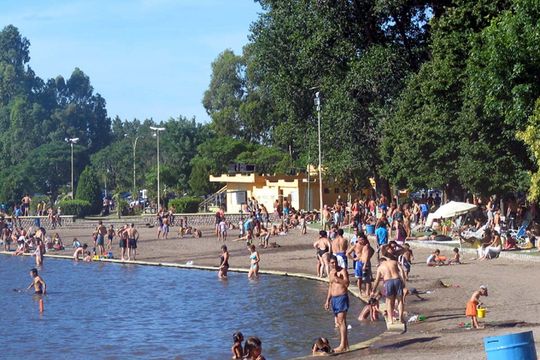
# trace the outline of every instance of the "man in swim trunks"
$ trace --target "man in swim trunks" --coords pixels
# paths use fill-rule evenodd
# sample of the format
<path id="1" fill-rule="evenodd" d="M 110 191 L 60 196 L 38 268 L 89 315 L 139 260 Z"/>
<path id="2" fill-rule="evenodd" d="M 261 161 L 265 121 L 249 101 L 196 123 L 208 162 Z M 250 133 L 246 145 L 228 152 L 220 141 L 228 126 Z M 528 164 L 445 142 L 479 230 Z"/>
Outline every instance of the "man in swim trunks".
<path id="1" fill-rule="evenodd" d="M 46 284 L 42 278 L 38 275 L 38 270 L 34 268 L 30 270 L 30 276 L 33 278 L 32 283 L 26 288 L 29 289 L 33 286 L 35 291 L 35 294 L 41 295 L 45 295 L 46 293 Z"/>
<path id="2" fill-rule="evenodd" d="M 126 258 L 126 251 L 128 243 L 128 235 L 127 230 L 129 229 L 129 225 L 127 224 L 120 228 L 120 229 L 117 234 L 120 239 L 119 242 L 119 246 L 121 250 L 121 261 L 124 261 Z"/>
<path id="3" fill-rule="evenodd" d="M 340 345 L 333 350 L 336 352 L 342 352 L 348 350 L 349 344 L 348 346 L 347 328 L 346 317 L 349 306 L 348 290 L 349 280 L 347 269 L 339 267 L 336 256 L 331 256 L 329 263 L 330 267 L 329 278 L 329 288 L 327 298 L 324 309 L 329 310 L 331 305 L 340 335 Z"/>
<path id="4" fill-rule="evenodd" d="M 102 224 L 104 223 L 100 220 L 98 223 L 98 227 L 96 229 L 96 243 L 98 251 L 98 255 L 104 255 L 105 251 L 105 237 L 107 234 L 107 229 L 105 225 Z"/>
<path id="5" fill-rule="evenodd" d="M 359 235 L 357 243 L 355 244 L 354 251 L 356 258 L 355 271 L 355 275 L 360 294 L 362 294 L 362 283 L 366 283 L 366 291 L 365 293 L 368 297 L 371 292 L 371 284 L 373 280 L 371 268 L 371 259 L 375 251 L 371 246 L 365 234 L 363 233 Z"/>
<path id="6" fill-rule="evenodd" d="M 343 229 L 338 229 L 336 238 L 332 242 L 332 253 L 335 254 L 338 260 L 338 265 L 346 271 L 347 269 L 347 254 L 346 256 L 348 246 L 348 242 L 343 236 L 344 233 Z"/>
<path id="7" fill-rule="evenodd" d="M 397 261 L 381 257 L 379 266 L 377 270 L 377 274 L 371 295 L 376 296 L 378 285 L 382 278 L 384 282 L 385 295 L 388 303 L 387 313 L 388 323 L 393 325 L 394 321 L 393 315 L 396 301 L 397 300 L 398 304 L 399 320 L 403 323 L 404 303 L 404 294 L 403 289 L 405 285 L 403 270 L 399 265 Z"/>
<path id="8" fill-rule="evenodd" d="M 129 229 L 127 230 L 128 238 L 128 256 L 127 260 L 129 261 L 132 257 L 135 261 L 136 260 L 137 242 L 139 238 L 139 236 L 138 232 L 135 228 L 133 223 L 131 223 Z"/>

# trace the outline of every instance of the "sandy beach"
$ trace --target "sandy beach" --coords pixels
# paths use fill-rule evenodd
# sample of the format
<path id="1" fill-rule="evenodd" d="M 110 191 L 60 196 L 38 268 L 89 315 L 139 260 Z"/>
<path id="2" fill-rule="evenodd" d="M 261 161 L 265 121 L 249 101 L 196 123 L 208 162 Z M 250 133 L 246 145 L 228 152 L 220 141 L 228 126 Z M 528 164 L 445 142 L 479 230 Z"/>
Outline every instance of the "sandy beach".
<path id="1" fill-rule="evenodd" d="M 382 359 L 396 353 L 409 359 L 486 359 L 482 338 L 516 332 L 534 330 L 538 343 L 540 320 L 540 287 L 535 285 L 534 274 L 538 265 L 534 262 L 501 258 L 487 261 L 475 261 L 470 254 L 462 254 L 463 264 L 452 266 L 428 267 L 424 261 L 433 249 L 417 246 L 413 240 L 411 244 L 415 256 L 408 286 L 431 293 L 423 295 L 425 302 L 412 297 L 407 298 L 406 311 L 410 314 L 425 315 L 426 321 L 409 324 L 406 334 L 386 333 L 368 349 L 339 355 L 340 359 Z M 157 228 L 139 227 L 140 236 L 137 260 L 157 262 L 173 262 L 181 264 L 192 261 L 194 265 L 215 266 L 219 264 L 219 249 L 221 245 L 213 235 L 213 229 L 203 228 L 203 237 L 198 239 L 191 237 L 178 238 L 176 227 L 172 229 L 168 240 L 157 239 Z M 316 269 L 315 252 L 312 245 L 317 233 L 310 231 L 305 236 L 294 230 L 286 236 L 272 237 L 270 241 L 279 243 L 279 248 L 259 249 L 261 257 L 261 269 L 309 274 L 314 276 Z M 482 284 L 489 286 L 489 297 L 481 299 L 488 311 L 485 319 L 480 319 L 486 329 L 472 330 L 458 326 L 469 321 L 464 315 L 466 303 L 472 293 Z M 49 230 L 50 235 L 58 231 L 69 250 L 49 253 L 53 254 L 72 255 L 70 247 L 73 236 L 92 247 L 92 224 L 88 222 L 79 222 L 71 227 Z M 247 268 L 250 264 L 244 242 L 231 241 L 237 238 L 238 231 L 230 231 L 227 243 L 231 257 L 230 263 L 232 268 Z M 359 314 L 348 314 L 349 323 L 361 324 L 355 319 Z M 441 246 L 442 255 L 451 256 L 451 248 Z M 113 248 L 114 256 L 119 258 L 118 243 L 116 239 Z M 107 226 L 112 223 L 118 228 L 120 222 L 103 221 Z"/>

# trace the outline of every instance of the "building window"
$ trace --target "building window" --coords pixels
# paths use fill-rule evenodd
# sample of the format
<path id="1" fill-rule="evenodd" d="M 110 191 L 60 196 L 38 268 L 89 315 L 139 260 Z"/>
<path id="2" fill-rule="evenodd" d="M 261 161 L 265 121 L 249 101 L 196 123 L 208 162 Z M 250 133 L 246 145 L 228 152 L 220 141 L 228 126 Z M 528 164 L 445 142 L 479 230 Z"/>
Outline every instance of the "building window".
<path id="1" fill-rule="evenodd" d="M 329 192 L 330 192 L 328 188 L 324 188 L 324 192 L 325 194 L 329 194 Z"/>
<path id="2" fill-rule="evenodd" d="M 335 194 L 339 194 L 340 190 L 339 192 L 339 188 L 335 188 L 334 190 Z"/>

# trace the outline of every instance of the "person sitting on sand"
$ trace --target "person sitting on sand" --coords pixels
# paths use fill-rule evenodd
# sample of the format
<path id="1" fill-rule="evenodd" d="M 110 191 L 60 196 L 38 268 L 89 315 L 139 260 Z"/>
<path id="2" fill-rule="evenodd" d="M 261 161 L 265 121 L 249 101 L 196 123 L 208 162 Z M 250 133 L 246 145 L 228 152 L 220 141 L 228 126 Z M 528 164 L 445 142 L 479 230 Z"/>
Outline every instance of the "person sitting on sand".
<path id="1" fill-rule="evenodd" d="M 498 257 L 502 249 L 502 243 L 500 235 L 495 231 L 493 231 L 493 235 L 492 240 L 487 246 L 483 245 L 478 249 L 479 255 L 478 260 L 484 260 L 496 258 Z"/>
<path id="2" fill-rule="evenodd" d="M 426 262 L 428 266 L 436 266 L 445 265 L 445 263 L 447 259 L 445 256 L 441 256 L 439 251 L 441 250 L 437 249 L 427 258 Z"/>
<path id="3" fill-rule="evenodd" d="M 327 338 L 321 337 L 319 337 L 314 343 L 312 347 L 312 356 L 323 356 L 332 353 L 332 349 Z"/>
<path id="4" fill-rule="evenodd" d="M 477 319 L 477 307 L 481 304 L 479 300 L 481 296 L 488 296 L 488 290 L 486 286 L 482 285 L 479 289 L 473 293 L 469 301 L 467 302 L 465 315 L 471 318 L 472 326 L 473 328 L 477 329 L 484 328 L 479 326 Z"/>
<path id="5" fill-rule="evenodd" d="M 381 297 L 381 295 L 379 291 L 376 295 L 369 298 L 368 302 L 364 307 L 360 313 L 358 317 L 359 322 L 360 321 L 367 320 L 376 321 L 378 320 L 379 312 L 379 300 Z"/>
<path id="6" fill-rule="evenodd" d="M 502 250 L 506 251 L 513 250 L 519 250 L 516 239 L 508 232 L 506 238 L 504 245 L 504 247 Z"/>
<path id="7" fill-rule="evenodd" d="M 53 249 L 58 250 L 56 251 L 64 250 L 64 246 L 62 241 L 58 233 L 55 233 L 54 237 L 53 238 Z"/>
<path id="8" fill-rule="evenodd" d="M 231 349 L 231 351 L 233 355 L 232 359 L 242 359 L 244 355 L 244 351 L 242 345 L 242 341 L 244 341 L 243 333 L 239 332 L 235 332 L 233 335 L 233 345 Z"/>
<path id="9" fill-rule="evenodd" d="M 72 242 L 72 248 L 75 249 L 76 249 L 81 246 L 81 242 L 76 238 L 74 238 Z"/>
<path id="10" fill-rule="evenodd" d="M 459 249 L 458 248 L 454 248 L 453 250 L 454 254 L 454 257 L 448 261 L 448 265 L 454 265 L 461 264 L 460 257 Z"/>

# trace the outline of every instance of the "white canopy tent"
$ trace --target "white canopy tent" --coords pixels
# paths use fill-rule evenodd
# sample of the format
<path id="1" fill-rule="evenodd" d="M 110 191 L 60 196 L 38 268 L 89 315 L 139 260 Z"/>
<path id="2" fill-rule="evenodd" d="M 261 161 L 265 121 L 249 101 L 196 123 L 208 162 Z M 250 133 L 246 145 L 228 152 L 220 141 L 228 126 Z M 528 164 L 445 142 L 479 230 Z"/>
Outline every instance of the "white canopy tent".
<path id="1" fill-rule="evenodd" d="M 429 228 L 432 224 L 433 220 L 443 218 L 450 218 L 465 214 L 472 210 L 476 208 L 477 206 L 473 204 L 460 202 L 450 201 L 450 202 L 439 207 L 434 213 L 430 213 L 427 218 L 425 226 Z"/>

